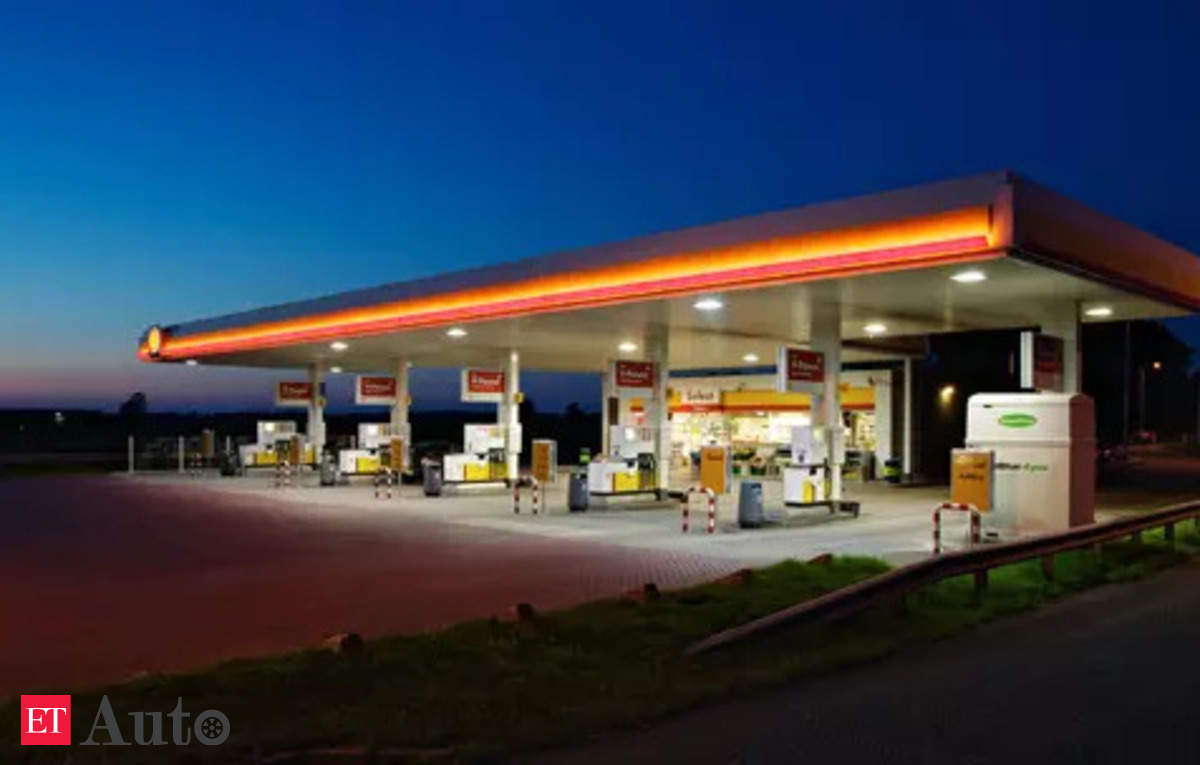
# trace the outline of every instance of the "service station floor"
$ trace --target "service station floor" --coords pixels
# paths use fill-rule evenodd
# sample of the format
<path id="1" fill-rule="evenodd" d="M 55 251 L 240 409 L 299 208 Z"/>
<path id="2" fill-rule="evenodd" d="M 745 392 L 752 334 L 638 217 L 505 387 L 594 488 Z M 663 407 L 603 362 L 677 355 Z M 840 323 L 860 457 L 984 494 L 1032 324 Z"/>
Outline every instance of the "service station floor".
<path id="1" fill-rule="evenodd" d="M 899 564 L 929 554 L 932 506 L 945 497 L 946 489 L 849 485 L 847 495 L 862 502 L 861 517 L 831 517 L 825 509 L 795 510 L 792 526 L 742 531 L 735 525 L 736 495 L 721 498 L 717 533 L 705 534 L 706 514 L 697 506 L 688 535 L 681 533 L 679 504 L 654 509 L 614 508 L 567 513 L 564 482 L 548 487 L 543 513 L 532 516 L 528 491 L 523 491 L 521 515 L 514 515 L 512 492 L 501 490 L 429 498 L 416 486 L 402 486 L 391 499 L 375 499 L 369 479 L 338 487 L 319 487 L 315 473 L 305 472 L 293 488 L 274 488 L 273 472 L 234 478 L 168 473 L 81 477 L 12 478 L 0 481 L 0 602 L 20 623 L 0 634 L 0 699 L 24 692 L 80 689 L 145 673 L 188 670 L 229 658 L 281 652 L 316 645 L 327 635 L 351 630 L 368 637 L 425 630 L 505 612 L 520 601 L 548 610 L 619 594 L 651 581 L 668 590 L 710 580 L 745 566 L 762 566 L 790 557 L 805 559 L 825 552 L 874 555 Z M 942 537 L 951 544 L 963 539 L 966 518 L 950 518 Z M 765 481 L 767 511 L 782 511 L 779 482 Z"/>
<path id="2" fill-rule="evenodd" d="M 780 480 L 749 478 L 762 484 L 766 514 L 787 519 L 758 529 L 742 529 L 737 526 L 737 483 L 730 494 L 718 497 L 717 526 L 713 534 L 706 533 L 707 511 L 702 496 L 692 499 L 688 534 L 683 534 L 681 506 L 677 501 L 655 502 L 644 494 L 619 498 L 600 508 L 594 500 L 586 512 L 567 512 L 566 477 L 546 487 L 544 503 L 538 515 L 532 515 L 531 489 L 521 489 L 521 513 L 514 513 L 513 491 L 499 486 L 449 487 L 442 496 L 426 497 L 420 486 L 404 485 L 394 489 L 392 499 L 376 498 L 370 477 L 355 477 L 349 486 L 321 487 L 314 472 L 304 472 L 292 487 L 276 488 L 273 472 L 250 472 L 247 476 L 232 478 L 181 476 L 177 474 L 139 474 L 134 480 L 170 483 L 285 502 L 309 513 L 362 514 L 366 517 L 407 516 L 453 525 L 561 540 L 587 540 L 649 550 L 688 551 L 742 566 L 762 566 L 788 558 L 808 558 L 824 553 L 872 555 L 899 564 L 927 556 L 931 549 L 931 510 L 948 495 L 945 487 L 900 488 L 880 483 L 847 485 L 845 498 L 862 502 L 859 518 L 846 513 L 832 514 L 824 507 L 784 508 Z M 965 514 L 949 513 L 944 520 L 943 538 L 950 548 L 964 541 L 968 523 Z"/>

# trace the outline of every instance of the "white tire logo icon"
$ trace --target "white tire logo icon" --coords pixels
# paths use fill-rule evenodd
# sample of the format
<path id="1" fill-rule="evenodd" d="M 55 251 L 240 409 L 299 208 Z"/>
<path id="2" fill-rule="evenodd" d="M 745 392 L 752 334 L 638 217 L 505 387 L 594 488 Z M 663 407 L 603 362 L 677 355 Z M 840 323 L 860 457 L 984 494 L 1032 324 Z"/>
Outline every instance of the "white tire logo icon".
<path id="1" fill-rule="evenodd" d="M 228 738 L 230 731 L 229 719 L 222 712 L 215 710 L 206 710 L 198 715 L 194 724 L 194 730 L 198 743 L 209 746 L 215 746 L 223 744 Z"/>

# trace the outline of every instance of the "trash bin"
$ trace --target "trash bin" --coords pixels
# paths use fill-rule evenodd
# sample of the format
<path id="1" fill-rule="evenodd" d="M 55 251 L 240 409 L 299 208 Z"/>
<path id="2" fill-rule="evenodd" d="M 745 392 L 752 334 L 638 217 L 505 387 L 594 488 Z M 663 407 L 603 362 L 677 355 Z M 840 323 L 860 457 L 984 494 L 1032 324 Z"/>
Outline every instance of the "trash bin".
<path id="1" fill-rule="evenodd" d="M 423 469 L 423 491 L 426 496 L 438 496 L 442 493 L 443 479 L 443 468 L 440 463 L 432 461 L 423 461 L 422 465 Z"/>
<path id="2" fill-rule="evenodd" d="M 320 468 L 320 478 L 319 482 L 321 486 L 337 486 L 339 469 L 336 457 L 332 452 L 327 451 L 323 453 Z"/>
<path id="3" fill-rule="evenodd" d="M 568 508 L 570 512 L 582 512 L 587 510 L 589 502 L 586 472 L 571 472 L 568 481 Z"/>
<path id="4" fill-rule="evenodd" d="M 762 486 L 761 482 L 753 481 L 743 481 L 740 486 L 738 504 L 738 525 L 743 528 L 757 528 L 762 526 L 765 520 L 764 516 Z"/>
<path id="5" fill-rule="evenodd" d="M 885 482 L 892 484 L 899 484 L 901 476 L 901 460 L 894 458 L 890 458 L 884 461 L 883 475 Z"/>
<path id="6" fill-rule="evenodd" d="M 223 451 L 220 457 L 220 466 L 219 471 L 221 476 L 229 477 L 237 475 L 238 471 L 237 456 L 237 452 Z"/>

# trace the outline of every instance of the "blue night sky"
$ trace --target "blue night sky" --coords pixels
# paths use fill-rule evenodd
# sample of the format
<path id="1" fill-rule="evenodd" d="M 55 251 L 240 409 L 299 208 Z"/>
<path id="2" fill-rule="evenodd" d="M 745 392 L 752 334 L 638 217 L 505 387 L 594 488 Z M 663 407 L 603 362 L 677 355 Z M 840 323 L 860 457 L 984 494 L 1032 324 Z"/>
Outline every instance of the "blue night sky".
<path id="1" fill-rule="evenodd" d="M 136 389 L 146 390 L 153 408 L 227 409 L 266 405 L 270 389 L 262 373 L 140 365 L 133 360 L 134 339 L 151 322 L 172 322 L 934 179 L 1008 167 L 1195 251 L 1200 251 L 1195 179 L 1200 175 L 1200 103 L 1194 87 L 1200 68 L 1200 5 L 1060 3 L 629 3 L 286 3 L 19 4 L 3 8 L 0 43 L 0 406 L 114 406 Z M 525 388 L 549 409 L 567 403 L 548 378 L 530 377 Z M 417 405 L 451 405 L 427 371 L 415 379 Z M 1200 323 L 1175 324 L 1187 341 L 1200 345 Z"/>

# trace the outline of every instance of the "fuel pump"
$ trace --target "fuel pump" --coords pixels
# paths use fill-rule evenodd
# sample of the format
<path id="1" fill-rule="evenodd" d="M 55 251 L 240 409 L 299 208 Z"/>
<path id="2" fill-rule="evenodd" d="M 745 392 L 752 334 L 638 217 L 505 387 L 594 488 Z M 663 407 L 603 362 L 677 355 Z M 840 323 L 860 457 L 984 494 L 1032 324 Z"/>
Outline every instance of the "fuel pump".
<path id="1" fill-rule="evenodd" d="M 655 490 L 657 487 L 657 463 L 654 453 L 642 452 L 637 455 L 636 461 L 638 474 L 638 485 L 640 490 L 645 491 Z"/>

